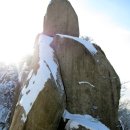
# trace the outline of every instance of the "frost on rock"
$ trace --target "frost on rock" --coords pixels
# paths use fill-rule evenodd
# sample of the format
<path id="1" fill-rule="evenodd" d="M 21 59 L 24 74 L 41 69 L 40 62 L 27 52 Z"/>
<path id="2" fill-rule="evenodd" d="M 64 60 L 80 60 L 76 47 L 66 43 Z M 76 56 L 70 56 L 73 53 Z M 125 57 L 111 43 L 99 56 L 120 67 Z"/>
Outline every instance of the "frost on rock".
<path id="1" fill-rule="evenodd" d="M 39 63 L 39 67 L 36 74 L 33 72 L 32 74 L 32 71 L 30 72 L 27 79 L 29 79 L 30 77 L 29 83 L 28 85 L 23 87 L 21 94 L 22 96 L 19 102 L 20 106 L 22 106 L 24 108 L 25 114 L 22 115 L 22 119 L 21 119 L 24 123 L 26 120 L 27 116 L 33 105 L 40 92 L 43 90 L 46 82 L 53 77 L 54 80 L 58 88 L 58 82 L 62 83 L 59 85 L 61 85 L 59 89 L 61 89 L 61 95 L 63 90 L 63 85 L 61 79 L 59 78 L 58 69 L 58 65 L 56 61 L 56 59 L 54 59 L 54 50 L 50 47 L 51 41 L 52 43 L 53 38 L 42 34 L 39 36 L 39 59 L 40 57 Z"/>
<path id="2" fill-rule="evenodd" d="M 0 65 L 0 129 L 2 130 L 6 129 L 4 130 L 8 129 L 9 124 L 9 120 L 13 105 L 14 101 L 15 87 L 17 83 L 18 79 L 18 75 L 16 67 L 12 66 L 6 66 L 6 65 L 2 67 Z"/>
<path id="3" fill-rule="evenodd" d="M 80 43 L 86 47 L 92 55 L 95 55 L 97 52 L 96 48 L 94 47 L 92 43 L 81 38 L 70 36 L 68 35 L 56 34 L 62 38 L 67 38 L 72 39 Z"/>
<path id="4" fill-rule="evenodd" d="M 78 126 L 82 126 L 88 129 L 93 130 L 110 130 L 109 128 L 96 119 L 89 115 L 72 114 L 70 113 L 66 110 L 65 109 L 63 116 L 64 120 L 67 119 L 69 119 L 68 123 L 66 125 L 66 130 L 70 130 L 74 128 L 77 129 L 80 127 Z"/>

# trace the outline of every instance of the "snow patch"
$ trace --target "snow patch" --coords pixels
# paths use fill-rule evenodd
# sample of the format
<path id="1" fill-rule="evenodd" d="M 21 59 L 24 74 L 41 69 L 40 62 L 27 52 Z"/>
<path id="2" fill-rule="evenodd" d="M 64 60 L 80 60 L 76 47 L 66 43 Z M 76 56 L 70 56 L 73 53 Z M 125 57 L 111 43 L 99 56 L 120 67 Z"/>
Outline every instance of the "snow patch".
<path id="1" fill-rule="evenodd" d="M 50 69 L 53 76 L 56 82 L 57 78 L 57 74 L 56 76 L 57 73 L 58 65 L 54 60 L 54 51 L 50 46 L 50 44 L 53 40 L 53 38 L 45 35 L 40 35 L 39 40 L 39 52 L 40 62 L 40 66 L 42 63 L 41 62 L 43 61 L 47 64 L 49 69 Z"/>
<path id="2" fill-rule="evenodd" d="M 65 109 L 63 116 L 64 119 L 69 119 L 70 121 L 66 126 L 66 130 L 68 130 L 68 127 L 72 129 L 73 128 L 78 128 L 79 125 L 91 130 L 111 130 L 109 128 L 96 119 L 89 115 L 72 114 L 70 113 L 66 110 Z"/>
<path id="3" fill-rule="evenodd" d="M 26 121 L 26 117 L 23 113 L 22 116 L 21 120 L 24 122 Z"/>
<path id="4" fill-rule="evenodd" d="M 85 81 L 81 81 L 80 80 L 79 85 L 84 84 L 88 84 L 92 87 L 96 87 L 89 82 Z"/>
<path id="5" fill-rule="evenodd" d="M 29 82 L 28 86 L 23 88 L 21 94 L 22 92 L 22 96 L 20 101 L 20 105 L 23 106 L 24 109 L 26 113 L 27 116 L 29 112 L 30 111 L 32 106 L 30 104 L 35 102 L 35 101 L 37 97 L 40 92 L 44 87 L 45 82 L 50 78 L 50 72 L 49 72 L 47 67 L 44 63 L 44 62 L 40 64 L 43 64 L 39 66 L 41 67 L 38 69 L 36 76 L 34 73 L 32 76 Z M 31 90 L 29 94 L 28 91 L 30 90 Z M 35 80 L 35 84 L 34 82 Z"/>
<path id="6" fill-rule="evenodd" d="M 69 120 L 66 125 L 65 128 L 66 130 L 70 130 L 74 128 L 77 129 L 78 129 L 80 124 L 71 120 Z"/>
<path id="7" fill-rule="evenodd" d="M 86 47 L 92 55 L 95 55 L 97 52 L 96 48 L 94 47 L 92 43 L 81 38 L 70 36 L 68 35 L 58 34 L 56 34 L 62 38 L 67 38 L 72 39 L 80 43 Z"/>
<path id="8" fill-rule="evenodd" d="M 39 37 L 39 43 L 38 41 L 39 47 L 39 59 L 40 57 L 39 63 L 39 67 L 37 71 L 37 74 L 30 72 L 28 78 L 28 79 L 30 78 L 28 86 L 24 86 L 21 93 L 22 96 L 19 103 L 24 109 L 25 113 L 25 115 L 22 115 L 22 116 L 21 120 L 25 122 L 28 114 L 32 107 L 34 103 L 40 92 L 44 89 L 45 85 L 46 82 L 53 77 L 56 84 L 58 87 L 57 83 L 58 77 L 57 79 L 58 71 L 58 65 L 54 60 L 54 50 L 50 47 L 51 41 L 52 43 L 53 38 L 42 34 Z M 62 87 L 64 86 L 59 86 Z"/>
<path id="9" fill-rule="evenodd" d="M 28 86 L 24 86 L 24 88 L 22 90 L 21 94 L 22 96 L 20 101 L 20 105 L 24 108 L 26 116 L 22 115 L 22 119 L 21 120 L 25 122 L 28 114 L 31 109 L 33 104 L 35 101 L 37 97 L 40 92 L 44 88 L 46 81 L 50 78 L 51 78 L 50 72 L 47 66 L 44 61 L 49 61 L 49 62 L 53 67 L 54 65 L 53 74 L 54 73 L 56 73 L 56 70 L 54 70 L 55 69 L 57 69 L 57 66 L 52 64 L 54 64 L 54 62 L 48 60 L 53 60 L 53 56 L 52 51 L 49 46 L 53 39 L 49 37 L 42 35 L 40 35 L 39 40 L 39 58 L 40 56 L 39 66 L 40 66 L 38 70 L 36 76 L 34 73 L 30 72 L 29 76 L 28 77 L 29 79 L 30 75 L 32 75 L 30 80 Z"/>
<path id="10" fill-rule="evenodd" d="M 32 69 L 28 75 L 27 79 L 28 81 L 31 77 L 33 73 L 33 71 Z"/>

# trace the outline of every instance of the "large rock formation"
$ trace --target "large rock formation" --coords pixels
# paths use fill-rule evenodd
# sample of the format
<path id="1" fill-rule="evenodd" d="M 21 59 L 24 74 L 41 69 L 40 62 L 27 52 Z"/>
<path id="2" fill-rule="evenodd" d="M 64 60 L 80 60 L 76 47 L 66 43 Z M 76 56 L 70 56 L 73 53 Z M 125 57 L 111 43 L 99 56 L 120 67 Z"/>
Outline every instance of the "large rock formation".
<path id="1" fill-rule="evenodd" d="M 23 85 L 23 89 L 20 95 L 19 102 L 18 102 L 10 129 L 11 130 L 94 130 L 118 130 L 117 125 L 118 118 L 117 114 L 120 95 L 120 81 L 118 76 L 113 68 L 107 59 L 103 51 L 96 45 L 91 44 L 90 42 L 80 38 L 78 38 L 79 34 L 78 20 L 74 10 L 70 4 L 67 0 L 52 0 L 48 7 L 47 12 L 45 16 L 44 23 L 44 34 L 38 35 L 35 46 L 35 51 L 30 73 L 24 81 Z"/>
<path id="2" fill-rule="evenodd" d="M 79 37 L 79 30 L 78 19 L 76 14 L 73 8 L 69 2 L 67 1 L 69 0 L 52 0 L 48 7 L 47 12 L 44 18 L 44 34 L 51 36 L 56 36 L 54 35 L 58 33 L 62 34 L 66 34 Z"/>
<path id="3" fill-rule="evenodd" d="M 75 40 L 62 36 L 56 36 L 54 39 L 53 45 L 55 49 L 61 69 L 62 81 L 63 79 L 66 95 L 66 107 L 68 111 L 74 114 L 89 114 L 96 118 L 100 119 L 103 122 L 110 128 L 113 130 L 117 130 L 116 129 L 118 118 L 118 107 L 120 95 L 120 81 L 118 76 L 109 62 L 106 57 L 102 50 L 97 46 L 95 45 L 97 52 L 94 56 L 80 43 Z"/>

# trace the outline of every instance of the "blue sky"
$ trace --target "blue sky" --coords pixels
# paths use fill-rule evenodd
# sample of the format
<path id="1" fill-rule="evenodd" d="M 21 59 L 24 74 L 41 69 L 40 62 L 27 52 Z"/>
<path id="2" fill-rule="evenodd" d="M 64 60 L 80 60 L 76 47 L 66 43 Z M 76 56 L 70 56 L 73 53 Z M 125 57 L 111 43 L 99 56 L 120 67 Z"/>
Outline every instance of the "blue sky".
<path id="1" fill-rule="evenodd" d="M 123 27 L 129 30 L 130 30 L 130 0 L 97 0 L 99 1 L 95 0 L 89 0 L 85 3 L 90 5 L 89 7 L 93 10 L 97 11 L 101 13 L 103 13 L 111 17 L 112 17 L 113 21 L 116 21 L 114 22 L 118 24 L 118 25 Z"/>

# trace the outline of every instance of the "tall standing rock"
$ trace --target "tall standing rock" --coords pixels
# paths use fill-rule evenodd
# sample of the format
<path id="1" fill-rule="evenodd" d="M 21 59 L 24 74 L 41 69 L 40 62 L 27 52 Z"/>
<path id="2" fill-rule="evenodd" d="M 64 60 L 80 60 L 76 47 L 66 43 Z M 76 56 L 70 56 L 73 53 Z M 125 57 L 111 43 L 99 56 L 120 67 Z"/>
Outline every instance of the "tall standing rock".
<path id="1" fill-rule="evenodd" d="M 42 34 L 37 37 L 35 51 L 33 61 L 32 70 L 29 74 L 21 93 L 21 97 L 16 108 L 10 130 L 73 130 L 92 130 L 90 129 L 101 130 L 118 130 L 117 126 L 118 116 L 118 107 L 120 95 L 120 81 L 118 76 L 106 57 L 102 50 L 97 46 L 83 40 L 79 38 L 79 32 L 78 19 L 76 14 L 73 8 L 70 3 L 66 0 L 51 0 L 46 13 L 44 21 L 44 35 Z M 64 119 L 69 119 L 66 125 L 66 129 L 64 126 L 65 124 L 60 123 L 61 118 L 63 114 Z M 73 127 L 75 123 L 77 127 Z M 97 128 L 92 124 L 96 124 Z M 96 120 L 99 119 L 102 123 Z M 62 81 L 64 85 L 63 89 Z M 36 100 L 31 100 L 34 98 Z M 59 35 L 64 34 L 66 35 Z"/>
<path id="2" fill-rule="evenodd" d="M 47 9 L 46 16 L 45 14 L 44 21 L 44 34 L 51 36 L 53 36 L 58 33 L 63 34 L 71 35 L 73 36 L 77 36 L 78 38 L 79 34 L 79 31 L 78 18 L 73 8 L 69 2 L 67 1 L 69 0 L 52 0 Z"/>

